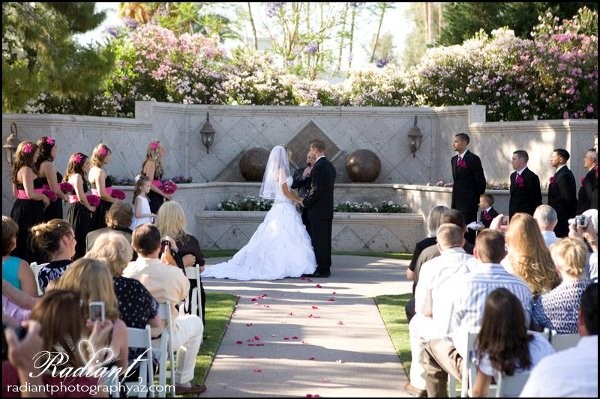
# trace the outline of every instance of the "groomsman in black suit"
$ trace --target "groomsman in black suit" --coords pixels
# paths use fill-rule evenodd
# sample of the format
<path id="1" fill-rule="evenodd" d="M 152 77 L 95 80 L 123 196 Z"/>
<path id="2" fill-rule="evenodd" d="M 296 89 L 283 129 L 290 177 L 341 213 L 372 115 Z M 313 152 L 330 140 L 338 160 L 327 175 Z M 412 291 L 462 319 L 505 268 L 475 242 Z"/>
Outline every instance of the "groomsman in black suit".
<path id="1" fill-rule="evenodd" d="M 539 177 L 526 166 L 529 158 L 527 152 L 523 150 L 517 150 L 513 152 L 512 161 L 512 166 L 514 171 L 510 176 L 510 188 L 509 211 L 509 217 L 511 217 L 516 213 L 522 212 L 532 215 L 537 207 L 542 204 L 542 197 Z"/>
<path id="2" fill-rule="evenodd" d="M 555 209 L 558 218 L 558 222 L 554 230 L 557 237 L 561 238 L 568 236 L 569 229 L 568 224 L 568 219 L 573 218 L 576 214 L 577 199 L 575 178 L 573 174 L 566 165 L 570 156 L 567 150 L 563 149 L 555 149 L 550 158 L 550 163 L 552 167 L 556 168 L 555 174 L 550 179 L 548 189 L 548 205 Z"/>
<path id="3" fill-rule="evenodd" d="M 597 151 L 593 148 L 587 150 L 584 159 L 584 168 L 588 171 L 582 179 L 580 188 L 578 193 L 577 210 L 578 215 L 589 209 L 598 209 L 598 168 Z"/>
<path id="4" fill-rule="evenodd" d="M 300 168 L 296 170 L 293 176 L 293 181 L 290 189 L 297 189 L 298 193 L 301 198 L 305 198 L 309 194 L 311 185 L 311 176 L 312 166 L 315 162 L 314 155 L 309 152 L 306 159 L 307 164 L 306 164 L 305 168 Z M 306 216 L 306 208 L 302 207 L 301 211 L 301 215 L 303 223 L 306 227 L 308 232 L 309 225 Z"/>
<path id="5" fill-rule="evenodd" d="M 308 230 L 315 254 L 317 264 L 317 268 L 311 277 L 329 277 L 331 265 L 331 249 L 334 189 L 336 174 L 335 168 L 331 162 L 325 158 L 325 144 L 320 140 L 315 140 L 310 143 L 309 153 L 314 157 L 315 161 L 311 173 L 311 185 L 309 193 L 303 200 L 303 204 L 306 209 L 306 216 L 309 225 Z"/>
<path id="6" fill-rule="evenodd" d="M 459 210 L 464 215 L 466 224 L 476 221 L 480 194 L 484 194 L 486 187 L 486 181 L 480 158 L 467 149 L 470 139 L 466 133 L 459 133 L 455 135 L 453 142 L 453 148 L 458 154 L 451 158 L 451 164 L 453 180 L 453 184 L 451 208 Z M 475 232 L 470 229 L 465 238 L 473 244 L 475 240 Z"/>

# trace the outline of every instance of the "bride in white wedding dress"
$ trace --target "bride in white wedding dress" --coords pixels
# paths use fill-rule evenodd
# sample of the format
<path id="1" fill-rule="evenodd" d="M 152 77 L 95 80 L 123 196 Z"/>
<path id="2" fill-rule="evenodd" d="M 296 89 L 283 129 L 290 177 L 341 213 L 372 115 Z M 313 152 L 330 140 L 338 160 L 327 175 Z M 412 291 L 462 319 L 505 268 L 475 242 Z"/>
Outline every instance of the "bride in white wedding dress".
<path id="1" fill-rule="evenodd" d="M 264 198 L 275 200 L 272 207 L 247 244 L 241 249 L 228 261 L 211 266 L 207 265 L 205 271 L 201 273 L 202 278 L 210 277 L 240 280 L 269 280 L 282 279 L 288 277 L 299 277 L 303 274 L 312 274 L 316 269 L 316 260 L 310 238 L 295 205 L 302 202 L 301 198 L 294 192 L 290 190 L 293 178 L 290 174 L 287 153 L 283 146 L 275 146 L 271 152 L 267 163 L 259 195 Z"/>

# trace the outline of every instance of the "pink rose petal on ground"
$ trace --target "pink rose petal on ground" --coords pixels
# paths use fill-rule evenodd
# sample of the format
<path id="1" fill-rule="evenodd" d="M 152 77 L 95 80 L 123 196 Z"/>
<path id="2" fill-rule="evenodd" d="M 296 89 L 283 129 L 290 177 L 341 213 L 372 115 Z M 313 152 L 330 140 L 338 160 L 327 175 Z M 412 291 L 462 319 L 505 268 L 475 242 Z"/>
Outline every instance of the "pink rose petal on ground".
<path id="1" fill-rule="evenodd" d="M 254 336 L 255 341 L 256 340 L 260 340 L 260 336 L 256 336 L 258 335 Z"/>
<path id="2" fill-rule="evenodd" d="M 246 326 L 253 326 L 253 323 L 247 323 Z"/>
<path id="3" fill-rule="evenodd" d="M 344 325 L 343 321 L 338 321 L 338 325 Z"/>
<path id="4" fill-rule="evenodd" d="M 251 298 L 252 303 L 253 302 L 255 302 L 259 299 L 255 298 Z"/>
<path id="5" fill-rule="evenodd" d="M 292 336 L 292 339 L 297 340 L 298 338 L 298 336 Z"/>
<path id="6" fill-rule="evenodd" d="M 254 346 L 256 345 L 252 343 L 248 343 L 248 346 Z"/>
<path id="7" fill-rule="evenodd" d="M 257 369 L 259 368 L 255 369 L 254 368 L 254 372 L 258 373 L 262 372 L 262 369 Z"/>
<path id="8" fill-rule="evenodd" d="M 262 298 L 269 296 L 266 294 L 262 294 L 261 297 L 264 297 Z"/>
<path id="9" fill-rule="evenodd" d="M 328 378 L 322 378 L 320 382 L 324 383 L 328 383 L 329 382 Z"/>
<path id="10" fill-rule="evenodd" d="M 311 318 L 314 316 L 311 314 L 310 314 L 306 317 Z"/>
<path id="11" fill-rule="evenodd" d="M 264 343 L 258 343 L 256 344 L 254 345 L 256 346 L 264 346 Z"/>
<path id="12" fill-rule="evenodd" d="M 335 301 L 335 298 L 331 297 L 327 299 L 329 300 L 327 301 Z"/>
<path id="13" fill-rule="evenodd" d="M 303 340 L 300 342 L 303 344 L 305 344 L 305 341 Z"/>
<path id="14" fill-rule="evenodd" d="M 319 284 L 316 284 L 315 287 L 317 288 L 321 288 L 323 287 Z"/>
<path id="15" fill-rule="evenodd" d="M 314 309 L 318 309 L 318 307 L 314 305 L 310 308 Z"/>
<path id="16" fill-rule="evenodd" d="M 315 360 L 315 357 L 309 357 L 308 360 Z"/>
<path id="17" fill-rule="evenodd" d="M 284 340 L 289 340 L 289 337 L 283 337 Z"/>
<path id="18" fill-rule="evenodd" d="M 264 307 L 269 308 L 270 308 L 270 305 L 263 305 Z"/>
<path id="19" fill-rule="evenodd" d="M 243 344 L 243 341 L 239 340 L 238 341 L 237 339 L 236 344 L 241 345 L 239 344 Z"/>
<path id="20" fill-rule="evenodd" d="M 335 295 L 337 293 L 335 291 L 331 294 Z"/>
<path id="21" fill-rule="evenodd" d="M 288 315 L 293 316 L 293 312 L 289 312 Z"/>

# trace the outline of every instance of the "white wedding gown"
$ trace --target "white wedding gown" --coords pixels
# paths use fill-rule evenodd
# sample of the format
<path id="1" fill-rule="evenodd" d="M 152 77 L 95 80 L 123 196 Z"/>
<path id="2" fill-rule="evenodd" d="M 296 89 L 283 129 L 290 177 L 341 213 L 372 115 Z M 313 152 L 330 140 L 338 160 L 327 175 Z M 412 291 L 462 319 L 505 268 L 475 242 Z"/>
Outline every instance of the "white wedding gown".
<path id="1" fill-rule="evenodd" d="M 285 196 L 280 185 L 277 191 L 272 208 L 268 211 L 263 222 L 259 226 L 247 244 L 242 248 L 228 261 L 211 266 L 207 265 L 205 271 L 201 274 L 202 278 L 211 277 L 238 280 L 269 280 L 282 279 L 288 277 L 299 277 L 303 274 L 309 274 L 314 273 L 316 266 L 316 260 L 310 238 L 303 223 L 294 203 Z M 292 177 L 288 177 L 287 182 L 289 188 L 292 182 Z"/>

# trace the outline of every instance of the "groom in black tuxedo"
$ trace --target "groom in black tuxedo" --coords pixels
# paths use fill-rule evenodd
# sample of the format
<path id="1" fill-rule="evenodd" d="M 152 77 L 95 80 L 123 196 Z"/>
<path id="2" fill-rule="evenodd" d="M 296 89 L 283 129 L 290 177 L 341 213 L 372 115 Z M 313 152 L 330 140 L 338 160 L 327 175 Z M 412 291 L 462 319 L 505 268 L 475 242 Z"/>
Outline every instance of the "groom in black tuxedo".
<path id="1" fill-rule="evenodd" d="M 525 150 L 515 150 L 513 154 L 511 162 L 514 170 L 510 176 L 510 188 L 509 211 L 509 217 L 512 217 L 516 213 L 526 213 L 533 215 L 537 207 L 542 204 L 542 197 L 539 177 L 532 171 L 528 168 L 527 164 L 529 159 L 528 154 Z"/>
<path id="2" fill-rule="evenodd" d="M 315 140 L 310 142 L 309 155 L 313 156 L 315 160 L 311 173 L 311 185 L 308 194 L 303 201 L 303 205 L 306 210 L 306 218 L 308 222 L 308 230 L 315 254 L 317 264 L 317 268 L 311 277 L 329 277 L 331 265 L 331 246 L 334 192 L 334 185 L 336 176 L 336 172 L 335 168 L 331 162 L 325 158 L 325 144 L 320 140 Z"/>

